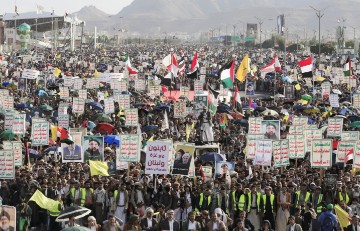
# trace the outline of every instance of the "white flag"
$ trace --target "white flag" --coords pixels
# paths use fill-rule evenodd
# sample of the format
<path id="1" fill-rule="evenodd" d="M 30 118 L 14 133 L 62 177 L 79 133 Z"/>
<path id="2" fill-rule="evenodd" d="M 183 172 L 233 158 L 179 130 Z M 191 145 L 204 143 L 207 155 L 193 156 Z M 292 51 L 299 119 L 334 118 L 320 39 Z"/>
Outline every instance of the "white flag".
<path id="1" fill-rule="evenodd" d="M 37 5 L 37 14 L 42 14 L 43 13 L 44 7 L 40 5 Z"/>

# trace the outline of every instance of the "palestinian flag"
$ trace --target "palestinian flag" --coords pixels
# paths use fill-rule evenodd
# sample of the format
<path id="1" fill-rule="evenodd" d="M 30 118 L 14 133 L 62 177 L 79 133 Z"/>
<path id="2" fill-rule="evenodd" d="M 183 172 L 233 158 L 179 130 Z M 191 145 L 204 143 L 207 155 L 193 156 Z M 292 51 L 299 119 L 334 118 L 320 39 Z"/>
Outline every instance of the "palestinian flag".
<path id="1" fill-rule="evenodd" d="M 125 64 L 127 69 L 130 75 L 131 74 L 138 74 L 138 70 L 136 68 L 132 67 L 130 60 L 129 54 L 128 56 L 127 54 Z"/>
<path id="2" fill-rule="evenodd" d="M 309 57 L 309 58 L 299 61 L 298 64 L 299 65 L 301 69 L 303 79 L 304 78 L 309 78 L 313 76 L 312 69 L 313 69 L 312 56 Z"/>
<path id="3" fill-rule="evenodd" d="M 349 55 L 346 62 L 347 63 L 345 63 L 343 72 L 345 76 L 351 76 L 351 61 Z"/>
<path id="4" fill-rule="evenodd" d="M 234 75 L 234 62 L 232 59 L 231 61 L 224 65 L 219 71 L 221 77 L 221 81 L 224 88 L 231 88 L 233 87 Z"/>
<path id="5" fill-rule="evenodd" d="M 220 93 L 211 88 L 209 85 L 207 85 L 208 89 L 209 90 L 211 94 L 213 94 L 216 99 L 217 99 L 217 98 Z"/>
<path id="6" fill-rule="evenodd" d="M 216 91 L 214 91 L 208 86 L 209 91 L 208 96 L 208 108 L 212 116 L 213 115 L 216 113 L 217 109 L 217 99 L 218 93 L 216 96 Z"/>

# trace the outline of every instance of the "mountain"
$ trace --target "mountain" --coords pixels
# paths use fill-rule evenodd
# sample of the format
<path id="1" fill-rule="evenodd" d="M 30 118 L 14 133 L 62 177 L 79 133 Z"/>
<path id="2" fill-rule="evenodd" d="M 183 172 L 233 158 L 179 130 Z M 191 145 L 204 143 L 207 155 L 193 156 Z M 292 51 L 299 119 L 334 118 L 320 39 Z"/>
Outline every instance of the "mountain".
<path id="1" fill-rule="evenodd" d="M 93 30 L 96 25 L 98 28 L 107 29 L 110 21 L 110 15 L 100 10 L 94 6 L 90 5 L 91 6 L 85 6 L 82 8 L 77 12 L 72 13 L 72 15 L 76 15 L 79 19 L 85 21 L 85 27 L 89 30 Z"/>
<path id="2" fill-rule="evenodd" d="M 134 0 L 131 4 L 121 10 L 118 14 L 110 16 L 92 6 L 88 6 L 83 8 L 77 13 L 80 18 L 86 21 L 87 27 L 96 25 L 104 30 L 115 28 L 117 30 L 122 29 L 126 29 L 130 32 L 138 32 L 142 34 L 159 34 L 177 32 L 197 33 L 201 31 L 208 32 L 211 28 L 216 31 L 220 28 L 222 34 L 225 34 L 227 29 L 228 34 L 232 34 L 235 24 L 235 34 L 243 33 L 246 28 L 246 23 L 259 23 L 254 16 L 264 19 L 262 25 L 263 33 L 272 33 L 276 25 L 276 17 L 281 14 L 285 14 L 285 27 L 293 34 L 297 34 L 302 38 L 306 29 L 309 39 L 318 28 L 318 19 L 314 10 L 309 7 L 311 5 L 319 9 L 325 9 L 324 14 L 321 20 L 322 35 L 335 34 L 335 27 L 339 26 L 337 20 L 341 18 L 346 18 L 346 25 L 348 28 L 360 26 L 356 20 L 358 14 L 357 9 L 358 0 L 336 1 L 338 0 L 304 0 L 300 1 L 296 0 L 253 0 L 249 1 L 231 0 Z M 353 33 L 351 31 L 345 33 Z"/>

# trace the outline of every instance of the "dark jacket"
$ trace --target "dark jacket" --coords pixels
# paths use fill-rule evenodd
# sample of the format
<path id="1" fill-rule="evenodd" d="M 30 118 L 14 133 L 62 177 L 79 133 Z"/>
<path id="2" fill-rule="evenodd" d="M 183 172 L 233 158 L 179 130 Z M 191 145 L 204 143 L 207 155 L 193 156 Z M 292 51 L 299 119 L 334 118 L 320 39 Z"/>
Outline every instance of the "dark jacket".
<path id="1" fill-rule="evenodd" d="M 159 230 L 170 230 L 169 222 L 166 218 L 166 220 L 164 220 L 160 223 Z M 174 220 L 173 225 L 173 231 L 180 231 L 180 226 L 178 222 Z"/>
<path id="2" fill-rule="evenodd" d="M 157 230 L 157 225 L 158 225 L 156 220 L 153 217 L 152 220 L 152 227 L 150 228 L 148 228 L 148 224 L 147 217 L 146 217 L 142 219 L 141 218 L 140 224 L 142 229 L 145 230 L 152 231 Z"/>

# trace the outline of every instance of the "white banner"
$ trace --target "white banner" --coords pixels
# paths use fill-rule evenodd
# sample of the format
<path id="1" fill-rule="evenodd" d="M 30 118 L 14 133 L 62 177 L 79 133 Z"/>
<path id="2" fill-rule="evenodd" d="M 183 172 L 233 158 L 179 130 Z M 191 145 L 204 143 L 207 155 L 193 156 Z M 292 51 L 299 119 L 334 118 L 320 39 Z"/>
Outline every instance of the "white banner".
<path id="1" fill-rule="evenodd" d="M 256 140 L 255 154 L 254 165 L 267 166 L 271 166 L 272 152 L 272 140 Z"/>

